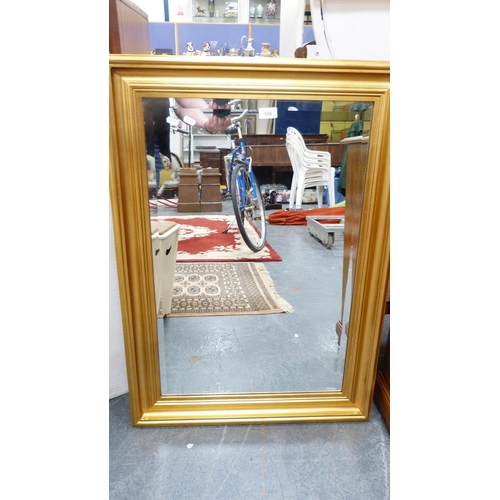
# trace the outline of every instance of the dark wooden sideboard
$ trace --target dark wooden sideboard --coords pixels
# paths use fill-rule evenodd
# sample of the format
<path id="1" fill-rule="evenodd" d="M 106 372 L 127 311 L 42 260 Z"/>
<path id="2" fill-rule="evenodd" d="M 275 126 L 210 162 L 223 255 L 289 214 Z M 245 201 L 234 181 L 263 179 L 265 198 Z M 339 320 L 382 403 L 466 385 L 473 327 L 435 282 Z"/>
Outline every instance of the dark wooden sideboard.
<path id="1" fill-rule="evenodd" d="M 254 135 L 243 136 L 245 143 L 248 147 L 247 154 L 252 157 L 252 166 L 256 168 L 256 174 L 260 182 L 259 169 L 270 169 L 270 183 L 276 183 L 278 172 L 292 172 L 292 168 L 286 147 L 286 134 L 259 134 Z M 311 149 L 328 151 L 331 155 L 331 163 L 334 168 L 341 165 L 345 145 L 341 143 L 328 143 L 329 136 L 326 134 L 304 134 L 303 136 L 307 146 Z M 222 149 L 199 150 L 200 156 L 200 165 L 205 168 L 218 168 L 221 174 L 221 183 L 226 185 L 224 162 L 223 158 L 230 152 L 230 149 Z"/>
<path id="2" fill-rule="evenodd" d="M 250 135 L 243 135 L 246 144 L 255 145 L 275 145 L 277 144 L 286 145 L 286 134 L 254 134 Z M 326 134 L 304 134 L 303 137 L 306 144 L 313 143 L 326 143 L 330 137 Z"/>
<path id="3" fill-rule="evenodd" d="M 114 54 L 150 54 L 151 50 L 150 43 L 150 31 L 148 17 L 147 13 L 145 12 L 130 0 L 109 0 L 109 53 Z"/>

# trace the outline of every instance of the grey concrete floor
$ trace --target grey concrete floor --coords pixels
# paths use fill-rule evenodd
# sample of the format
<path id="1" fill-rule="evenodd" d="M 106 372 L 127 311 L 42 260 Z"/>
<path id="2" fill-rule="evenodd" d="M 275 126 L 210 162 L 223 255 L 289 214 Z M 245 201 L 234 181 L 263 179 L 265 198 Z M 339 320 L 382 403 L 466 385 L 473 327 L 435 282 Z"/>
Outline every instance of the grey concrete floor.
<path id="1" fill-rule="evenodd" d="M 377 409 L 373 406 L 370 421 L 333 423 L 135 428 L 131 427 L 128 394 L 109 401 L 110 431 L 110 465 L 109 488 L 111 500 L 173 499 L 178 500 L 195 498 L 220 500 L 284 499 L 389 500 L 389 434 Z M 187 318 L 167 318 L 159 322 L 160 363 L 162 372 L 162 392 L 171 393 L 335 390 L 341 388 L 347 338 L 343 338 L 339 349 L 334 327 L 340 313 L 342 241 L 337 241 L 330 250 L 310 236 L 305 226 L 272 226 L 268 230 L 268 241 L 282 257 L 282 262 L 266 264 L 279 294 L 294 307 L 294 313 L 262 316 Z M 190 367 L 185 357 L 196 356 L 203 360 Z M 381 340 L 384 345 L 388 329 L 388 320 Z M 163 208 L 161 215 L 176 213 Z M 230 213 L 230 207 L 224 206 L 224 213 Z"/>
<path id="2" fill-rule="evenodd" d="M 390 479 L 390 443 L 389 434 L 377 409 L 373 406 L 370 422 L 344 422 L 332 423 L 175 427 L 137 428 L 131 427 L 128 395 L 122 395 L 109 401 L 110 435 L 110 455 L 109 500 L 181 500 L 185 499 L 242 500 L 264 499 L 303 500 L 388 500 Z"/>
<path id="3" fill-rule="evenodd" d="M 276 292 L 294 308 L 292 313 L 261 315 L 165 318 L 158 321 L 162 392 L 166 394 L 248 392 L 275 392 L 341 390 L 347 341 L 344 335 L 339 345 L 335 325 L 341 316 L 341 294 L 343 255 L 343 240 L 341 232 L 330 250 L 310 235 L 306 226 L 280 225 L 269 225 L 267 240 L 283 259 L 279 262 L 266 262 L 265 266 L 273 281 Z M 160 215 L 179 215 L 175 209 L 162 208 Z M 230 201 L 224 201 L 223 213 L 231 214 L 232 206 Z M 190 358 L 200 360 L 194 364 L 189 362 Z"/>

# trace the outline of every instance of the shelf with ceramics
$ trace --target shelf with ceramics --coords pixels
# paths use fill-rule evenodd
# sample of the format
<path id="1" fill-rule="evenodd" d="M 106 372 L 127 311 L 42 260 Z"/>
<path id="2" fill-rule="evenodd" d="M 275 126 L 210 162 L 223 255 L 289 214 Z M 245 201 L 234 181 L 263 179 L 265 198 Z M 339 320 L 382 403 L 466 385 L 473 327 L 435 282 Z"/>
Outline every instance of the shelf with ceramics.
<path id="1" fill-rule="evenodd" d="M 280 24 L 280 0 L 275 1 L 271 0 L 266 2 L 250 1 L 249 4 L 249 20 L 250 24 Z"/>
<path id="2" fill-rule="evenodd" d="M 216 23 L 229 23 L 280 25 L 280 0 L 234 0 L 230 1 L 220 0 L 179 0 L 177 9 L 169 9 L 171 19 L 175 22 Z"/>
<path id="3" fill-rule="evenodd" d="M 193 22 L 214 23 L 237 23 L 239 14 L 239 1 L 210 0 L 193 0 Z"/>

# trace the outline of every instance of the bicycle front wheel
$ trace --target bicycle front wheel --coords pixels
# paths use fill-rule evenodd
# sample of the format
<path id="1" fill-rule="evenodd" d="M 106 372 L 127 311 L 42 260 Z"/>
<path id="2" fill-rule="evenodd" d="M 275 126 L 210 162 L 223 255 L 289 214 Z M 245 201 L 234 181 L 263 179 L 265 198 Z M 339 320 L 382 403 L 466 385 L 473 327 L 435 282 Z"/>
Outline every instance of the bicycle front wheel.
<path id="1" fill-rule="evenodd" d="M 265 208 L 258 183 L 253 173 L 250 173 L 248 167 L 245 163 L 239 162 L 233 168 L 231 184 L 231 195 L 237 224 L 243 239 L 249 248 L 256 252 L 260 251 L 264 247 L 266 239 L 266 227 Z"/>

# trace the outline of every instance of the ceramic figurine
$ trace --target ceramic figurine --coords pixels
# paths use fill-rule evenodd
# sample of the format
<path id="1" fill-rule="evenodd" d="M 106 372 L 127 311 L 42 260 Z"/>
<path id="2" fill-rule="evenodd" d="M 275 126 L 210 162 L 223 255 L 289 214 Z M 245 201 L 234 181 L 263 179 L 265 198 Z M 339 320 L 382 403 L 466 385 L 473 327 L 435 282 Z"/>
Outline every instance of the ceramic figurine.
<path id="1" fill-rule="evenodd" d="M 191 56 L 195 55 L 194 43 L 192 42 L 187 42 L 187 54 L 185 55 Z"/>
<path id="2" fill-rule="evenodd" d="M 263 8 L 261 4 L 260 3 L 257 7 L 256 11 L 257 13 L 257 18 L 262 18 L 263 12 Z"/>
<path id="3" fill-rule="evenodd" d="M 275 17 L 276 11 L 276 4 L 273 0 L 269 0 L 266 5 L 266 14 L 267 18 L 272 19 Z"/>
<path id="4" fill-rule="evenodd" d="M 270 44 L 271 43 L 262 43 L 261 56 L 262 57 L 271 57 Z"/>
<path id="5" fill-rule="evenodd" d="M 204 56 L 210 56 L 210 49 L 211 47 L 209 42 L 205 42 L 203 45 L 203 51 L 201 55 Z"/>
<path id="6" fill-rule="evenodd" d="M 253 4 L 250 8 L 250 18 L 255 18 L 256 13 L 256 9 L 254 5 Z"/>

